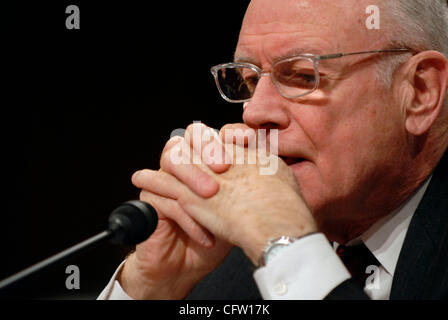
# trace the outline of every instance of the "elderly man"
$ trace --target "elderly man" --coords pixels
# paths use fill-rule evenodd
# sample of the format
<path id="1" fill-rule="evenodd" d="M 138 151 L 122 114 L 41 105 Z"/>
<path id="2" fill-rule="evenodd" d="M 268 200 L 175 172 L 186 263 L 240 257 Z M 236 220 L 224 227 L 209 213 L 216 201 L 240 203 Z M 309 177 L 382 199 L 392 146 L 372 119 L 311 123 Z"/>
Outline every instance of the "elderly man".
<path id="1" fill-rule="evenodd" d="M 401 0 L 377 1 L 381 16 L 380 30 L 366 27 L 368 1 L 350 0 L 326 1 L 286 0 L 282 1 L 252 0 L 245 15 L 233 63 L 219 65 L 212 69 L 221 93 L 229 102 L 244 102 L 243 124 L 230 125 L 225 128 L 252 128 L 278 132 L 279 167 L 274 175 L 260 175 L 256 165 L 208 163 L 174 164 L 169 155 L 180 142 L 197 152 L 191 141 L 192 127 L 188 129 L 185 139 L 170 139 L 164 148 L 160 171 L 142 170 L 133 175 L 133 184 L 142 189 L 141 199 L 151 203 L 158 211 L 160 223 L 152 237 L 138 246 L 122 265 L 100 298 L 168 299 L 203 298 L 319 299 L 328 298 L 357 299 L 444 298 L 448 297 L 448 160 L 444 155 L 448 145 L 448 107 L 446 98 L 448 83 L 448 9 L 445 1 Z"/>

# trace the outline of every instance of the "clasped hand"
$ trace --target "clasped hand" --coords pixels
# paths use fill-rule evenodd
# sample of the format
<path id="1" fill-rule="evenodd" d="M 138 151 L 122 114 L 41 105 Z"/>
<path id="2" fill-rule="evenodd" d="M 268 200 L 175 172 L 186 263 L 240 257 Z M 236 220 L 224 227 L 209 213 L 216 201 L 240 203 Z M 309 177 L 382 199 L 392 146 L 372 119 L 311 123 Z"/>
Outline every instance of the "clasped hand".
<path id="1" fill-rule="evenodd" d="M 246 136 L 243 140 L 234 135 L 231 142 L 225 136 L 231 129 L 240 132 L 249 128 L 242 124 L 227 125 L 222 129 L 219 137 L 212 129 L 200 124 L 196 124 L 188 126 L 184 138 L 174 137 L 167 142 L 161 156 L 160 170 L 142 170 L 135 173 L 132 178 L 133 185 L 141 189 L 140 199 L 153 205 L 159 216 L 159 224 L 154 234 L 146 241 L 138 246 L 135 252 L 129 257 L 121 276 L 120 281 L 125 291 L 135 298 L 173 298 L 177 299 L 184 298 L 196 283 L 220 264 L 233 245 L 239 246 L 256 266 L 261 253 L 269 238 L 286 235 L 298 237 L 316 231 L 317 227 L 310 211 L 302 197 L 294 176 L 290 168 L 278 157 L 278 171 L 269 175 L 260 175 L 260 167 L 264 161 L 258 157 L 255 163 L 248 161 L 251 139 L 257 139 L 257 135 Z M 193 141 L 194 126 L 200 126 L 201 137 L 213 137 L 197 143 Z M 245 154 L 244 161 L 236 161 L 235 156 Z M 264 152 L 268 157 L 277 156 Z"/>

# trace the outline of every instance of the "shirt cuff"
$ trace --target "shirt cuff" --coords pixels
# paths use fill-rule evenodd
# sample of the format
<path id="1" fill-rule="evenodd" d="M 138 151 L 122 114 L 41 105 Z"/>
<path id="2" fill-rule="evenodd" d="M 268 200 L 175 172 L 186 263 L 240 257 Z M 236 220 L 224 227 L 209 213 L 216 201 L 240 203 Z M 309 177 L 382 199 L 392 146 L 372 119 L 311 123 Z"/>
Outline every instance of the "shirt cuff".
<path id="1" fill-rule="evenodd" d="M 118 267 L 108 284 L 97 298 L 97 300 L 133 300 L 130 296 L 126 294 L 126 293 L 121 286 L 117 278 L 121 271 L 124 265 L 125 261 L 123 261 Z"/>
<path id="2" fill-rule="evenodd" d="M 344 265 L 326 238 L 322 233 L 316 233 L 302 238 L 281 250 L 278 254 L 269 261 L 267 265 L 256 270 L 254 274 L 255 281 L 263 298 L 268 300 L 281 299 L 314 300 L 319 300 L 324 298 L 336 287 L 344 281 L 351 277 Z"/>

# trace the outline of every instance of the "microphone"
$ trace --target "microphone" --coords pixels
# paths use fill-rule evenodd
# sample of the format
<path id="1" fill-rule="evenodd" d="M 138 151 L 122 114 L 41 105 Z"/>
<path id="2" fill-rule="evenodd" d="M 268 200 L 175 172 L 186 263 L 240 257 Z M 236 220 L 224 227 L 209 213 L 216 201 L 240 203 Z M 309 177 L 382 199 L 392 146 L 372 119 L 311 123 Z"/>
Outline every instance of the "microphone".
<path id="1" fill-rule="evenodd" d="M 145 202 L 136 200 L 126 202 L 114 210 L 111 214 L 108 221 L 108 232 L 112 235 L 111 239 L 112 243 L 117 244 L 134 245 L 142 242 L 149 238 L 149 237 L 156 229 L 158 222 L 158 216 L 155 210 L 152 206 Z"/>
<path id="2" fill-rule="evenodd" d="M 154 208 L 145 202 L 137 200 L 132 200 L 124 203 L 111 212 L 108 221 L 108 229 L 82 242 L 67 249 L 44 260 L 21 271 L 1 281 L 0 282 L 0 291 L 8 286 L 21 280 L 30 275 L 83 250 L 85 250 L 105 241 L 108 240 L 115 244 L 135 245 L 144 241 L 155 231 L 158 223 L 158 217 Z"/>

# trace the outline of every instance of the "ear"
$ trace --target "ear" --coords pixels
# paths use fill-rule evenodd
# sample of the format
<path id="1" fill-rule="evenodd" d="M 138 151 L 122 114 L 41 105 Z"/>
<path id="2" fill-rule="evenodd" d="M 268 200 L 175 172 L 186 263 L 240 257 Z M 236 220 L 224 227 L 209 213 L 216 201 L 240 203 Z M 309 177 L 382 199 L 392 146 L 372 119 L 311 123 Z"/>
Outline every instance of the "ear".
<path id="1" fill-rule="evenodd" d="M 427 133 L 437 118 L 443 106 L 447 92 L 448 84 L 448 62 L 444 55 L 436 51 L 424 51 L 412 57 L 409 65 L 407 77 L 412 87 L 413 92 L 412 99 L 406 104 L 406 130 L 411 134 L 415 136 L 419 136 Z"/>

